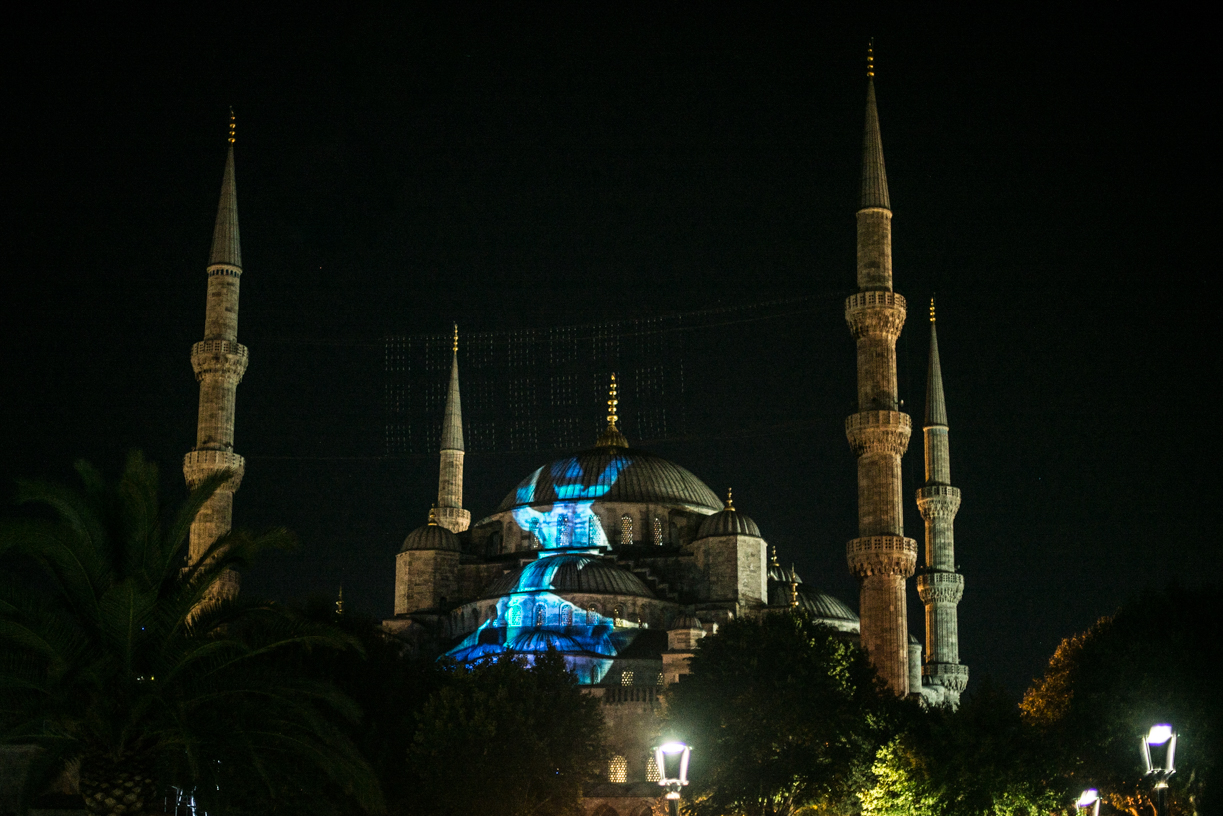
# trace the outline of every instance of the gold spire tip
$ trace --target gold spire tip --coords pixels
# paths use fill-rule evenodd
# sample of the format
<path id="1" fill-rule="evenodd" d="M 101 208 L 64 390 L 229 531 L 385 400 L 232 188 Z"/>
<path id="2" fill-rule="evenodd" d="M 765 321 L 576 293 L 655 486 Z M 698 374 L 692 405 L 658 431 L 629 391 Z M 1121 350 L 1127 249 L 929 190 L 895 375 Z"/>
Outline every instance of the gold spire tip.
<path id="1" fill-rule="evenodd" d="M 735 508 L 733 504 L 733 488 L 728 488 L 727 494 L 727 498 L 725 502 L 724 509 L 731 511 L 735 511 Z"/>
<path id="2" fill-rule="evenodd" d="M 436 515 L 436 505 L 432 505 L 429 514 L 429 519 L 428 524 L 431 526 L 437 526 Z"/>
<path id="3" fill-rule="evenodd" d="M 617 397 L 618 391 L 616 379 L 616 374 L 613 372 L 611 376 L 608 401 L 609 411 L 608 417 L 609 427 L 615 427 L 618 419 L 618 410 L 617 412 L 618 401 Z"/>
<path id="4" fill-rule="evenodd" d="M 772 546 L 771 565 L 775 567 L 779 567 L 779 562 L 777 556 L 777 548 L 775 544 Z"/>
<path id="5" fill-rule="evenodd" d="M 935 298 L 932 296 L 930 303 L 929 311 L 930 315 L 930 321 L 932 324 L 935 323 Z"/>
<path id="6" fill-rule="evenodd" d="M 459 333 L 457 323 L 454 323 L 453 336 L 453 353 L 457 354 L 458 349 L 459 337 Z"/>
<path id="7" fill-rule="evenodd" d="M 874 74 L 873 49 L 873 36 L 868 42 L 867 67 L 867 74 L 868 78 L 873 78 Z"/>
<path id="8" fill-rule="evenodd" d="M 235 141 L 236 121 L 233 109 L 230 106 L 229 113 L 230 113 L 228 129 L 228 143 L 232 145 Z"/>

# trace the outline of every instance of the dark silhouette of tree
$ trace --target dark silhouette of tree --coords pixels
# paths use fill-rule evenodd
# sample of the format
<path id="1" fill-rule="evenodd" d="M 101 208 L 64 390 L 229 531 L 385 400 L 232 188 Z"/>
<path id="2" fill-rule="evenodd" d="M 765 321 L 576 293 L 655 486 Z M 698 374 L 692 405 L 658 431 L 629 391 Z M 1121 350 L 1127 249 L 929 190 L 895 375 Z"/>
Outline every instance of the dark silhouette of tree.
<path id="1" fill-rule="evenodd" d="M 605 756 L 603 744 L 603 717 L 596 699 L 583 693 L 560 656 L 551 652 L 537 657 L 529 668 L 510 655 L 468 668 L 444 664 L 442 685 L 430 695 L 419 714 L 418 724 L 404 770 L 413 782 L 414 796 L 403 806 L 403 812 L 438 815 L 479 813 L 491 816 L 522 816 L 547 813 L 565 816 L 581 814 L 582 783 L 596 772 Z"/>
<path id="2" fill-rule="evenodd" d="M 876 752 L 894 731 L 903 707 L 883 687 L 862 651 L 842 636 L 800 614 L 771 614 L 758 621 L 736 620 L 721 628 L 717 636 L 703 639 L 691 663 L 691 673 L 669 691 L 668 720 L 670 731 L 692 745 L 691 788 L 685 793 L 686 807 L 694 814 L 744 813 L 782 816 L 816 805 L 830 812 L 855 812 L 858 792 L 865 787 Z"/>
<path id="3" fill-rule="evenodd" d="M 1180 814 L 1216 812 L 1219 808 L 1218 765 L 1223 727 L 1223 706 L 1218 667 L 1223 664 L 1223 641 L 1218 633 L 1223 622 L 1223 594 L 1217 584 L 1191 589 L 1172 586 L 1160 592 L 1151 591 L 1124 605 L 1115 616 L 1101 620 L 1087 632 L 1065 639 L 1053 656 L 1044 675 L 1029 688 L 1021 705 L 1026 720 L 1042 730 L 1065 771 L 1079 784 L 1097 787 L 1112 808 L 1139 816 L 1152 815 L 1151 780 L 1143 778 L 1139 739 L 1155 723 L 1171 723 L 1178 732 L 1177 773 L 1170 778 L 1170 812 Z"/>
<path id="4" fill-rule="evenodd" d="M 230 473 L 217 474 L 195 489 L 178 512 L 163 517 L 158 492 L 158 470 L 139 453 L 130 454 L 118 484 L 108 484 L 87 462 L 76 463 L 83 489 L 29 481 L 18 482 L 18 498 L 31 512 L 0 523 L 0 556 L 9 579 L 0 586 L 0 719 L 4 741 L 40 745 L 33 787 L 79 761 L 80 786 L 90 812 L 137 814 L 161 809 L 162 797 L 173 787 L 214 813 L 277 813 L 295 797 L 334 793 L 368 811 L 382 810 L 381 795 L 372 772 L 343 731 L 360 713 L 335 687 L 286 671 L 285 657 L 301 650 L 352 648 L 353 641 L 333 627 L 308 623 L 272 604 L 249 600 L 205 602 L 207 590 L 225 569 L 241 569 L 267 549 L 288 547 L 293 539 L 281 529 L 258 537 L 235 531 L 219 539 L 196 565 L 184 566 L 190 521 Z M 327 812 L 316 800 L 309 813 Z"/>

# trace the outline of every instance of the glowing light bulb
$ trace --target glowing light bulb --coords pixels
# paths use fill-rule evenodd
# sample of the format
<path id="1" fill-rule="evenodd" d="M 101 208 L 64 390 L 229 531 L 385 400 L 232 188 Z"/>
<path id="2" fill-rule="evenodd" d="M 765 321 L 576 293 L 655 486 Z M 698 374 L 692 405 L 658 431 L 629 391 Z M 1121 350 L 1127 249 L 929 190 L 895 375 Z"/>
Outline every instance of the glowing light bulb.
<path id="1" fill-rule="evenodd" d="M 1151 727 L 1146 739 L 1149 745 L 1160 745 L 1171 739 L 1173 733 L 1170 725 L 1166 724 L 1159 724 Z"/>

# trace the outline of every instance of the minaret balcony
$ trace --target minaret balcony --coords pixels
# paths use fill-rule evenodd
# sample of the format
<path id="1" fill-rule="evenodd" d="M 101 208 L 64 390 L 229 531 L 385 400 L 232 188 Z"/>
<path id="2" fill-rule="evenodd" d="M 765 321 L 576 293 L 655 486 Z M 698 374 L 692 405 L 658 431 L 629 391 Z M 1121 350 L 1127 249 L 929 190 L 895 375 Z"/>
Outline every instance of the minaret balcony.
<path id="1" fill-rule="evenodd" d="M 214 339 L 197 342 L 192 346 L 191 361 L 198 382 L 209 376 L 217 376 L 230 380 L 235 384 L 241 381 L 248 365 L 249 355 L 247 348 L 241 344 L 234 341 Z"/>
<path id="2" fill-rule="evenodd" d="M 847 417 L 845 426 L 847 439 L 856 456 L 860 457 L 868 453 L 887 453 L 898 456 L 902 455 L 908 446 L 912 428 L 911 418 L 902 412 L 886 411 L 864 411 L 853 414 Z"/>
<path id="3" fill-rule="evenodd" d="M 916 584 L 919 595 L 924 603 L 945 603 L 958 604 L 963 594 L 964 581 L 963 577 L 957 573 L 947 572 L 927 572 L 917 576 Z"/>
<path id="4" fill-rule="evenodd" d="M 948 485 L 927 485 L 918 489 L 916 493 L 916 500 L 922 519 L 945 518 L 954 518 L 957 513 L 961 503 L 961 492 L 958 488 Z"/>
<path id="5" fill-rule="evenodd" d="M 235 492 L 239 487 L 244 474 L 245 458 L 231 451 L 206 449 L 191 451 L 185 455 L 183 465 L 184 476 L 189 488 L 194 489 L 209 476 L 227 470 L 233 474 L 220 489 Z"/>
<path id="6" fill-rule="evenodd" d="M 861 579 L 873 575 L 899 575 L 907 578 L 914 574 L 917 560 L 917 544 L 915 540 L 901 536 L 881 535 L 856 538 L 847 543 L 847 557 L 851 572 Z"/>
<path id="7" fill-rule="evenodd" d="M 858 292 L 848 297 L 845 303 L 845 319 L 855 339 L 866 337 L 886 338 L 893 341 L 899 337 L 905 321 L 907 310 L 905 298 L 892 291 L 873 290 Z"/>
<path id="8" fill-rule="evenodd" d="M 963 692 L 967 684 L 969 670 L 967 666 L 956 663 L 927 663 L 922 666 L 922 675 L 924 679 L 928 679 L 930 685 L 942 686 L 956 692 Z"/>

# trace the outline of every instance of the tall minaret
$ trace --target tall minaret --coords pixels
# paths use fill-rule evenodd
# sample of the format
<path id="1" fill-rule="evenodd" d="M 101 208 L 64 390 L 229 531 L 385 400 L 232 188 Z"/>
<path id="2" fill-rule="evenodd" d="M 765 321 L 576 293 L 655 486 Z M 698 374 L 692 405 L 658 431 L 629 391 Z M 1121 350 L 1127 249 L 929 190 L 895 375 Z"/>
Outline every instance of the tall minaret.
<path id="1" fill-rule="evenodd" d="M 953 525 L 961 500 L 960 490 L 950 485 L 948 426 L 936 333 L 934 303 L 932 299 L 930 310 L 930 350 L 924 425 L 925 483 L 917 492 L 917 503 L 925 524 L 925 566 L 917 580 L 917 589 L 925 606 L 926 628 L 926 652 L 922 672 L 924 684 L 935 687 L 941 694 L 944 701 L 956 706 L 967 682 L 968 668 L 959 664 L 957 606 L 963 592 L 963 577 L 956 572 Z"/>
<path id="2" fill-rule="evenodd" d="M 435 515 L 437 524 L 455 533 L 468 529 L 470 522 L 470 512 L 462 508 L 463 476 L 465 451 L 463 433 L 457 356 L 458 346 L 458 327 L 455 323 L 452 352 L 452 367 L 442 429 L 441 442 L 438 497 Z"/>
<path id="3" fill-rule="evenodd" d="M 191 527 L 189 557 L 193 564 L 222 535 L 231 530 L 233 497 L 244 474 L 244 458 L 233 452 L 236 388 L 248 366 L 248 349 L 237 342 L 239 284 L 242 268 L 237 209 L 234 164 L 235 123 L 231 110 L 228 141 L 229 146 L 207 273 L 208 281 L 204 339 L 192 347 L 191 360 L 200 388 L 196 447 L 185 456 L 183 468 L 188 487 L 194 487 L 209 475 L 224 470 L 233 470 L 233 477 L 217 491 L 198 513 Z M 232 599 L 238 594 L 239 578 L 236 572 L 229 571 L 219 579 L 210 592 L 211 598 Z"/>
<path id="4" fill-rule="evenodd" d="M 883 680 L 898 696 L 909 693 L 908 636 L 905 580 L 915 572 L 916 542 L 904 536 L 901 490 L 901 457 L 907 448 L 911 430 L 910 417 L 899 411 L 895 346 L 906 316 L 905 299 L 892 291 L 890 207 L 873 84 L 873 55 L 868 51 L 868 81 L 861 202 L 857 217 L 857 293 L 846 299 L 845 316 L 857 345 L 858 412 L 846 418 L 846 434 L 858 461 L 859 536 L 846 546 L 850 569 L 860 580 L 861 643 Z"/>

